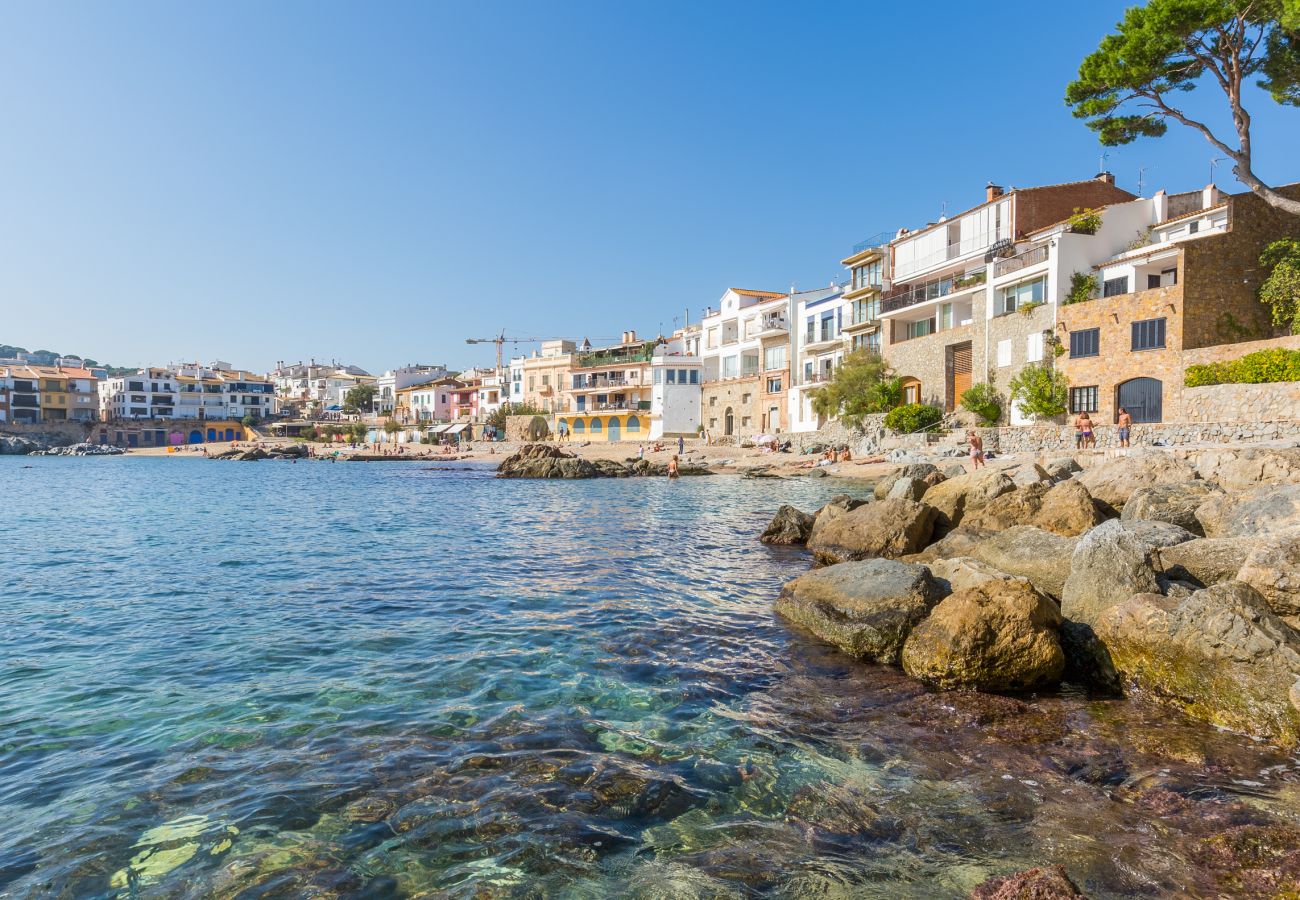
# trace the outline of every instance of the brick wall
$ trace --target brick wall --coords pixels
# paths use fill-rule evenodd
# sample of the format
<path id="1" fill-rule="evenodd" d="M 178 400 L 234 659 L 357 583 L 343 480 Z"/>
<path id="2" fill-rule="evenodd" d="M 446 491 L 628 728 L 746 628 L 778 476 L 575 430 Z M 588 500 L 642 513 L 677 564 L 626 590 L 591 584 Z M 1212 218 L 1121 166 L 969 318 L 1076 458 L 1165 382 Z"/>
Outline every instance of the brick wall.
<path id="1" fill-rule="evenodd" d="M 1073 214 L 1075 209 L 1096 208 L 1109 204 L 1135 199 L 1135 195 L 1100 179 L 1067 184 L 1025 189 L 1015 192 L 1015 222 L 1017 231 L 1023 234 L 1063 221 Z"/>

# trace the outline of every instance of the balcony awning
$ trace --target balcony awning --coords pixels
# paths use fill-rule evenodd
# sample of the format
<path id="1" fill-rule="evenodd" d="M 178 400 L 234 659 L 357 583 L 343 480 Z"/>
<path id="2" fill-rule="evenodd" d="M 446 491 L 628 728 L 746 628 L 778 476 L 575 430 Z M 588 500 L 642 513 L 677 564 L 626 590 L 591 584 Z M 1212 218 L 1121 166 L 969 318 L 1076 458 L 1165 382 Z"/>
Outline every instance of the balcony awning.
<path id="1" fill-rule="evenodd" d="M 449 435 L 454 434 L 458 434 L 464 431 L 469 426 L 465 423 L 450 425 L 444 433 Z"/>
<path id="2" fill-rule="evenodd" d="M 426 433 L 432 436 L 441 434 L 447 431 L 452 426 L 449 424 L 441 424 L 443 425 L 431 426 L 426 429 Z"/>

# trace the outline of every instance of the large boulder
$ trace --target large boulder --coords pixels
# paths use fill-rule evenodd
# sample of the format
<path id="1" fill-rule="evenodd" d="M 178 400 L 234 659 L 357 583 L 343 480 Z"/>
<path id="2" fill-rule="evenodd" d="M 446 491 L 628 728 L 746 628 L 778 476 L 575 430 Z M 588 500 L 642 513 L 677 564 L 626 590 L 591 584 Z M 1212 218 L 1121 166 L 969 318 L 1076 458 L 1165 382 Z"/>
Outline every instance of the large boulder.
<path id="1" fill-rule="evenodd" d="M 1104 610 L 1094 627 L 1127 686 L 1169 702 L 1194 717 L 1229 729 L 1263 738 L 1288 749 L 1300 744 L 1300 636 L 1273 614 L 1264 598 L 1248 584 L 1229 580 L 1178 598 L 1149 593 L 1138 594 Z"/>
<path id="2" fill-rule="evenodd" d="M 1020 525 L 1030 524 L 1058 534 L 1076 537 L 1103 521 L 1104 517 L 1084 487 L 1073 480 L 1054 485 L 1044 479 L 996 497 L 977 511 L 965 515 L 962 520 L 964 527 L 997 531 Z"/>
<path id="3" fill-rule="evenodd" d="M 1195 511 L 1206 537 L 1247 537 L 1291 530 L 1300 527 L 1300 485 L 1264 486 L 1213 495 Z"/>
<path id="4" fill-rule="evenodd" d="M 930 485 L 920 478 L 905 477 L 895 480 L 885 499 L 905 499 L 917 501 L 921 500 L 928 489 Z"/>
<path id="5" fill-rule="evenodd" d="M 903 644 L 913 627 L 924 618 L 947 592 L 925 567 L 884 559 L 873 559 L 857 562 L 847 562 L 812 571 L 787 583 L 776 603 L 776 611 L 782 616 L 853 656 L 887 664 L 897 664 Z"/>
<path id="6" fill-rule="evenodd" d="M 836 516 L 824 525 L 816 523 L 807 545 L 821 564 L 828 564 L 879 557 L 893 558 L 918 552 L 925 547 L 932 535 L 936 518 L 936 511 L 926 504 L 903 499 L 886 499 L 865 505 Z"/>
<path id="7" fill-rule="evenodd" d="M 876 482 L 874 489 L 876 499 L 884 499 L 888 497 L 896 482 L 901 479 L 911 478 L 931 484 L 938 483 L 942 478 L 937 466 L 931 463 L 912 463 L 901 467 L 889 473 Z"/>
<path id="8" fill-rule="evenodd" d="M 938 524 L 941 531 L 946 532 L 960 524 L 964 515 L 980 510 L 994 499 L 1016 489 L 1014 482 L 1003 472 L 987 469 L 950 478 L 932 487 L 926 493 L 925 502 L 939 512 Z"/>
<path id="9" fill-rule="evenodd" d="M 1220 491 L 1219 487 L 1203 481 L 1190 481 L 1181 483 L 1162 484 L 1141 488 L 1135 491 L 1124 506 L 1121 517 L 1124 521 L 1136 520 L 1159 521 L 1177 525 L 1199 535 L 1203 535 L 1203 529 L 1196 517 L 1196 509 Z"/>
<path id="10" fill-rule="evenodd" d="M 1196 473 L 1190 464 L 1168 452 L 1153 449 L 1139 451 L 1096 465 L 1077 477 L 1093 497 L 1117 511 L 1121 510 L 1136 490 L 1160 484 L 1182 483 L 1196 479 Z"/>
<path id="11" fill-rule="evenodd" d="M 1300 448 L 1245 447 L 1235 448 L 1212 449 L 1200 453 L 1195 468 L 1202 478 L 1217 484 L 1227 491 L 1245 490 L 1263 484 L 1300 484 Z"/>
<path id="12" fill-rule="evenodd" d="M 1240 571 L 1251 551 L 1253 543 L 1245 539 L 1222 538 L 1200 538 L 1159 549 L 1158 560 L 1161 569 L 1167 578 L 1194 583 L 1202 587 L 1237 578 Z"/>
<path id="13" fill-rule="evenodd" d="M 1060 596 L 1070 571 L 1071 561 L 1078 539 L 1054 534 L 1029 524 L 1007 529 L 982 540 L 974 541 L 964 555 L 970 555 L 1000 571 L 1027 579 L 1040 591 L 1054 597 Z"/>
<path id="14" fill-rule="evenodd" d="M 970 529 L 963 526 L 949 532 L 919 553 L 910 555 L 905 561 L 927 563 L 937 560 L 973 555 L 976 546 L 994 535 L 993 531 Z"/>
<path id="15" fill-rule="evenodd" d="M 938 559 L 926 564 L 934 578 L 951 593 L 990 581 L 1004 581 L 1018 578 L 995 568 L 990 565 L 972 557 L 955 557 L 957 558 Z"/>
<path id="16" fill-rule="evenodd" d="M 762 543 L 782 545 L 799 544 L 806 542 L 813 527 L 814 517 L 790 505 L 786 504 L 779 507 L 773 518 L 760 537 Z"/>
<path id="17" fill-rule="evenodd" d="M 1057 683 L 1065 666 L 1059 636 L 1062 619 L 1056 604 L 1024 580 L 989 580 L 954 593 L 936 605 L 927 618 L 913 629 L 903 648 L 902 661 L 906 673 L 941 689 L 972 689 L 988 691 L 1020 691 Z"/>
<path id="18" fill-rule="evenodd" d="M 497 475 L 503 478 L 587 478 L 603 477 L 601 471 L 592 461 L 579 458 L 558 448 L 544 444 L 528 444 L 504 460 L 498 468 Z"/>
<path id="19" fill-rule="evenodd" d="M 1083 469 L 1073 457 L 1066 456 L 1052 459 L 1046 462 L 1043 468 L 1051 479 L 1056 483 L 1070 478 Z"/>
<path id="20" fill-rule="evenodd" d="M 1034 462 L 1028 462 L 1001 470 L 1010 477 L 1017 488 L 1052 480 L 1045 468 Z"/>
<path id="21" fill-rule="evenodd" d="M 1237 579 L 1253 587 L 1265 600 L 1275 615 L 1290 617 L 1300 616 L 1300 528 L 1273 534 L 1264 537 L 1254 544 L 1238 572 Z"/>
<path id="22" fill-rule="evenodd" d="M 1125 531 L 1135 536 L 1153 548 L 1166 548 L 1197 539 L 1197 535 L 1180 526 L 1171 523 L 1143 520 L 1119 521 Z"/>
<path id="23" fill-rule="evenodd" d="M 1115 519 L 1095 528 L 1080 538 L 1072 554 L 1069 573 L 1060 595 L 1062 612 L 1067 619 L 1095 626 L 1100 614 L 1110 607 L 1138 593 L 1159 592 L 1155 548 Z"/>

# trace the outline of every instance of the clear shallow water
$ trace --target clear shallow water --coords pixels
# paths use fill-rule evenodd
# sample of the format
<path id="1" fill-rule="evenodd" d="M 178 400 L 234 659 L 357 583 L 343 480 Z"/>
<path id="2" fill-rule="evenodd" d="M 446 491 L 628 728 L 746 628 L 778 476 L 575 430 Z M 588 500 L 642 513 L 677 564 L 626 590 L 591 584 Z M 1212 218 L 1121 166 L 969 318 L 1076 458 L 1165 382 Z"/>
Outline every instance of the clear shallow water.
<path id="1" fill-rule="evenodd" d="M 221 463 L 197 460 L 0 458 L 0 494 L 14 524 L 0 540 L 6 566 L 0 635 L 0 896 L 321 897 L 959 897 L 989 875 L 1059 861 L 1095 896 L 1243 893 L 1254 883 L 1226 873 L 1213 839 L 1236 828 L 1293 828 L 1300 805 L 1297 760 L 1135 702 L 1092 701 L 1077 693 L 1021 700 L 929 694 L 890 669 L 857 665 L 782 626 L 770 609 L 781 583 L 807 566 L 799 553 L 762 547 L 753 538 L 780 501 L 813 509 L 842 484 L 711 479 L 545 482 L 495 481 L 484 468 L 434 469 L 415 464 Z"/>

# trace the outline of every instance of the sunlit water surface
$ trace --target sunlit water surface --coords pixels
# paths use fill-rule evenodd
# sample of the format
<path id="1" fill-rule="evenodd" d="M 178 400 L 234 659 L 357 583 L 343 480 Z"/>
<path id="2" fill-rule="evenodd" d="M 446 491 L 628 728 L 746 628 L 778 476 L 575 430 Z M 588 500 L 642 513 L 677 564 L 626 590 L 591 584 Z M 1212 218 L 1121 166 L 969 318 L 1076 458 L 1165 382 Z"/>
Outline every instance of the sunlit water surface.
<path id="1" fill-rule="evenodd" d="M 84 897 L 959 897 L 990 875 L 1060 861 L 1093 896 L 1215 895 L 1223 886 L 1204 849 L 1216 833 L 1245 824 L 1293 821 L 1300 804 L 1296 760 L 1139 703 L 1091 700 L 1076 691 L 1021 701 L 928 693 L 894 671 L 857 664 L 786 628 L 771 612 L 780 584 L 809 565 L 799 552 L 760 546 L 754 536 L 781 501 L 814 509 L 844 484 L 714 478 L 562 482 L 498 481 L 483 467 L 178 460 L 0 458 L 0 494 L 6 509 L 0 640 L 0 895 Z"/>

